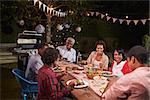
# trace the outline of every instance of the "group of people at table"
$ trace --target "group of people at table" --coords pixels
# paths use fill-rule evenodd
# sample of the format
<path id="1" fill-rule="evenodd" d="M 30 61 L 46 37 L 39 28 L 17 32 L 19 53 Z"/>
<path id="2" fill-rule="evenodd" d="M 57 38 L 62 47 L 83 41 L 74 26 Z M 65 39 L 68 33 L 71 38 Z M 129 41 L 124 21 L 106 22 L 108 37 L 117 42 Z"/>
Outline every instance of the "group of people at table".
<path id="1" fill-rule="evenodd" d="M 87 60 L 83 60 L 82 63 L 92 65 L 93 68 L 95 68 L 103 70 L 111 71 L 113 75 L 117 76 L 119 79 L 111 85 L 109 89 L 103 93 L 102 98 L 102 99 L 107 100 L 125 100 L 123 99 L 132 100 L 149 100 L 150 98 L 150 68 L 147 64 L 148 60 L 148 52 L 144 47 L 140 46 L 135 46 L 131 48 L 128 52 L 126 58 L 123 49 L 115 49 L 114 51 L 112 64 L 108 68 L 109 58 L 104 52 L 106 48 L 105 42 L 101 40 L 96 42 L 96 51 L 92 51 Z M 52 100 L 50 99 L 60 100 L 65 99 L 65 98 L 72 90 L 73 85 L 69 85 L 66 87 L 61 86 L 60 81 L 61 77 L 66 74 L 59 75 L 53 71 L 53 68 L 58 65 L 57 64 L 58 60 L 61 58 L 65 59 L 71 63 L 77 62 L 76 61 L 76 51 L 73 47 L 75 41 L 72 37 L 68 37 L 64 46 L 59 46 L 55 48 L 57 49 L 49 47 L 47 43 L 39 44 L 38 47 L 38 53 L 30 56 L 26 70 L 25 74 L 26 78 L 27 78 L 32 81 L 38 81 L 38 94 L 37 99 L 40 100 Z"/>

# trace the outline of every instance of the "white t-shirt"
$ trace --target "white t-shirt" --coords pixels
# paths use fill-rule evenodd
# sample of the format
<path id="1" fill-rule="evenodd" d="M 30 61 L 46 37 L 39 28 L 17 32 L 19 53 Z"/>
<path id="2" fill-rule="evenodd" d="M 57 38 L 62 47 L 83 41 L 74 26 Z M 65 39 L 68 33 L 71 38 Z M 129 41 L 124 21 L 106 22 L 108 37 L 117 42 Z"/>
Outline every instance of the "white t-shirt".
<path id="1" fill-rule="evenodd" d="M 66 45 L 64 46 L 59 46 L 55 49 L 58 49 L 60 54 L 64 59 L 65 57 L 68 61 L 72 62 L 76 62 L 76 53 L 75 49 L 71 48 L 69 51 L 66 47 Z"/>
<path id="2" fill-rule="evenodd" d="M 114 61 L 114 63 L 112 67 L 112 74 L 117 76 L 120 77 L 124 75 L 122 71 L 121 71 L 123 67 L 126 62 L 127 61 L 121 61 L 118 65 L 116 61 Z"/>

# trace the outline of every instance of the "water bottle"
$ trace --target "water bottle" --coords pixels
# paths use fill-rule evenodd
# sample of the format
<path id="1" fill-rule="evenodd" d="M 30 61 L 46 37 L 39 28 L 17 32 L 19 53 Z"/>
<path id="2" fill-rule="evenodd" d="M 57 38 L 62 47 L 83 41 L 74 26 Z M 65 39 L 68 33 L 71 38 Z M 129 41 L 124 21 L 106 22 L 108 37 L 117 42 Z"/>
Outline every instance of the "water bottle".
<path id="1" fill-rule="evenodd" d="M 82 60 L 82 56 L 80 52 L 78 52 L 77 59 L 77 63 L 78 63 Z"/>

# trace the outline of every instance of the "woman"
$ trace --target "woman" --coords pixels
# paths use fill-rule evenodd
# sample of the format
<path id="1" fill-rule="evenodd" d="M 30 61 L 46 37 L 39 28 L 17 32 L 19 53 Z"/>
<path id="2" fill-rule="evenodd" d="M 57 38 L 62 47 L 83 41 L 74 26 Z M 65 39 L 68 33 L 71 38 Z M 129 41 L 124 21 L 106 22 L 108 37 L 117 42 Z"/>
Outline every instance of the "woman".
<path id="1" fill-rule="evenodd" d="M 41 59 L 42 59 L 43 63 L 44 63 L 43 67 L 39 69 L 38 74 L 38 100 L 62 100 L 64 95 L 69 93 L 69 91 L 65 88 L 61 89 L 60 84 L 57 77 L 56 72 L 55 74 L 51 68 L 55 66 L 56 64 L 57 59 L 58 61 L 58 57 L 59 55 L 57 50 L 53 48 L 47 48 L 44 53 Z"/>
<path id="2" fill-rule="evenodd" d="M 112 71 L 112 74 L 117 76 L 120 77 L 132 71 L 129 67 L 126 60 L 125 59 L 124 50 L 122 49 L 116 49 L 114 52 L 114 61 L 112 63 L 110 71 Z"/>
<path id="3" fill-rule="evenodd" d="M 109 60 L 107 55 L 105 55 L 104 51 L 106 47 L 105 42 L 103 41 L 97 41 L 96 44 L 96 51 L 92 51 L 88 58 L 86 62 L 88 63 L 86 64 L 92 64 L 94 67 L 95 68 L 101 69 L 108 70 L 108 64 Z"/>

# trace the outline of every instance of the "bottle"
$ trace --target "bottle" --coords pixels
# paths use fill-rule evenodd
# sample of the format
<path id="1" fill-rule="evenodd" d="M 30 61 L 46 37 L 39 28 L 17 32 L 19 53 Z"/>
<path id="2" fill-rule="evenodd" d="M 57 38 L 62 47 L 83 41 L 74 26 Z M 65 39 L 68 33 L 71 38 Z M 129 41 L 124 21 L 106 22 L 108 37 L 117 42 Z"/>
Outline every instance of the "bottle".
<path id="1" fill-rule="evenodd" d="M 80 52 L 78 52 L 77 59 L 77 63 L 78 63 L 82 60 L 82 56 Z"/>

